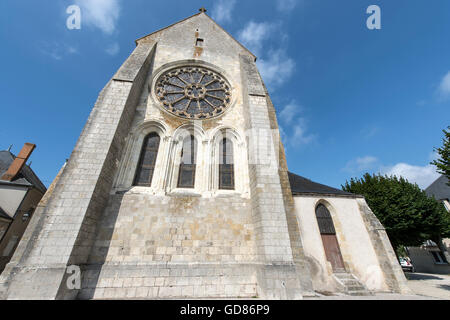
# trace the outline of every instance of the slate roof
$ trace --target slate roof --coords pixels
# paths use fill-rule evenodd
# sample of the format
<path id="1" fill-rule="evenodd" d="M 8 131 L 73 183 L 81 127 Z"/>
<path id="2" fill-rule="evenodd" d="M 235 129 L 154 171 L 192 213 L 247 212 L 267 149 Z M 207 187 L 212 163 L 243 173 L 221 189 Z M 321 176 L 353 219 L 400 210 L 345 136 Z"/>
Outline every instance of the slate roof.
<path id="1" fill-rule="evenodd" d="M 288 175 L 292 193 L 293 195 L 300 194 L 322 194 L 335 195 L 354 196 L 358 195 L 351 193 L 328 186 L 314 182 L 304 177 L 295 174 L 288 171 Z"/>
<path id="2" fill-rule="evenodd" d="M 4 180 L 0 180 L 0 183 L 5 184 L 17 185 L 28 186 L 33 186 L 44 193 L 47 191 L 45 186 L 30 167 L 28 165 L 24 165 L 20 172 L 14 180 L 10 182 Z M 15 157 L 10 151 L 0 151 L 0 178 L 7 171 L 11 163 L 14 161 Z"/>
<path id="3" fill-rule="evenodd" d="M 445 199 L 450 200 L 450 186 L 447 185 L 448 179 L 446 176 L 442 175 L 424 190 L 429 197 L 433 196 L 438 200 L 443 200 Z"/>

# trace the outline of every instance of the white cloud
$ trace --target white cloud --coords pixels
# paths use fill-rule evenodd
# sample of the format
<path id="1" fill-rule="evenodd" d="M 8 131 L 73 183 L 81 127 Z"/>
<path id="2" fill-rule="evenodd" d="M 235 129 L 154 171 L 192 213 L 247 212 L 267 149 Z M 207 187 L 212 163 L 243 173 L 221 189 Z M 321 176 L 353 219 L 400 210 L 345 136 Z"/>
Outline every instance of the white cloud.
<path id="1" fill-rule="evenodd" d="M 283 126 L 279 125 L 280 138 L 284 146 L 284 147 L 286 153 L 288 149 L 289 139 L 289 138 L 284 129 Z"/>
<path id="2" fill-rule="evenodd" d="M 423 189 L 427 187 L 439 177 L 435 167 L 431 165 L 420 166 L 416 166 L 401 162 L 391 166 L 383 166 L 376 157 L 370 156 L 362 156 L 348 162 L 342 170 L 353 174 L 369 172 L 370 173 L 378 173 L 384 175 L 402 177 L 409 181 L 411 183 L 417 183 L 419 187 Z M 435 154 L 430 154 L 428 158 L 432 158 Z"/>
<path id="3" fill-rule="evenodd" d="M 291 147 L 298 148 L 312 143 L 316 140 L 317 136 L 314 134 L 307 133 L 307 126 L 305 125 L 306 121 L 302 117 L 295 120 L 299 123 L 291 128 L 289 128 L 290 134 L 287 133 L 284 126 L 279 126 L 279 130 L 282 143 L 286 152 L 288 152 Z"/>
<path id="4" fill-rule="evenodd" d="M 355 173 L 359 172 L 372 170 L 376 165 L 378 163 L 378 159 L 376 157 L 370 156 L 365 156 L 363 157 L 359 157 L 348 162 L 346 165 L 343 169 L 343 170 L 351 173 Z"/>
<path id="5" fill-rule="evenodd" d="M 119 0 L 74 0 L 76 5 L 80 6 L 81 12 L 81 21 L 82 27 L 84 23 L 97 27 L 105 33 L 109 34 L 113 33 L 116 27 L 116 24 L 120 14 L 121 9 L 120 7 Z"/>
<path id="6" fill-rule="evenodd" d="M 269 38 L 274 30 L 275 26 L 271 23 L 265 22 L 258 23 L 251 20 L 238 34 L 238 40 L 243 43 L 246 47 L 256 55 L 260 55 L 263 46 L 263 42 Z"/>
<path id="7" fill-rule="evenodd" d="M 279 114 L 279 116 L 280 120 L 287 124 L 291 123 L 295 118 L 298 113 L 302 111 L 303 108 L 299 105 L 293 100 L 290 103 L 285 106 Z"/>
<path id="8" fill-rule="evenodd" d="M 285 49 L 288 36 L 280 31 L 280 24 L 276 23 L 249 21 L 244 28 L 238 32 L 238 40 L 243 43 L 246 47 L 258 57 L 257 64 L 259 70 L 264 81 L 268 87 L 275 87 L 280 85 L 289 79 L 293 73 L 295 68 L 295 63 L 293 59 L 288 56 Z M 276 41 L 281 41 L 283 45 L 278 45 L 278 49 L 273 49 L 273 47 L 266 48 L 264 44 L 276 36 Z"/>
<path id="9" fill-rule="evenodd" d="M 277 0 L 277 10 L 283 12 L 287 12 L 293 10 L 297 4 L 297 0 Z"/>
<path id="10" fill-rule="evenodd" d="M 43 54 L 48 56 L 55 60 L 62 60 L 64 56 L 72 54 L 76 54 L 78 53 L 78 49 L 76 47 L 68 45 L 63 43 L 57 42 L 43 42 L 38 46 L 40 46 L 40 50 Z"/>
<path id="11" fill-rule="evenodd" d="M 106 53 L 112 56 L 116 55 L 120 50 L 120 47 L 118 43 L 116 42 L 115 42 L 105 49 Z"/>
<path id="12" fill-rule="evenodd" d="M 377 134 L 380 130 L 380 128 L 376 126 L 372 125 L 364 127 L 361 131 L 361 136 L 367 139 L 371 138 Z"/>
<path id="13" fill-rule="evenodd" d="M 62 59 L 62 55 L 58 52 L 54 50 L 49 51 L 45 50 L 42 50 L 42 51 L 44 54 L 49 56 L 55 60 L 60 60 Z"/>
<path id="14" fill-rule="evenodd" d="M 315 140 L 316 136 L 312 134 L 307 133 L 305 121 L 303 118 L 298 118 L 296 121 L 298 124 L 293 127 L 293 133 L 290 142 L 292 145 L 297 146 L 309 144 Z"/>
<path id="15" fill-rule="evenodd" d="M 294 60 L 288 57 L 284 49 L 279 49 L 275 51 L 269 51 L 269 57 L 266 59 L 261 59 L 257 60 L 257 65 L 263 79 L 265 83 L 269 86 L 278 86 L 282 84 L 289 79 L 292 75 L 295 69 L 295 64 Z"/>
<path id="16" fill-rule="evenodd" d="M 421 166 L 416 166 L 405 163 L 399 163 L 393 166 L 382 168 L 382 173 L 389 175 L 394 175 L 398 177 L 402 177 L 406 179 L 412 183 L 417 183 L 419 187 L 423 189 L 427 187 L 439 177 L 435 167 L 431 165 Z"/>
<path id="17" fill-rule="evenodd" d="M 439 92 L 440 98 L 445 99 L 450 98 L 450 70 L 442 79 L 439 86 Z"/>
<path id="18" fill-rule="evenodd" d="M 67 53 L 71 54 L 75 54 L 79 53 L 78 49 L 72 46 L 66 46 L 66 49 Z"/>
<path id="19" fill-rule="evenodd" d="M 212 18 L 216 21 L 220 23 L 224 23 L 229 22 L 232 20 L 232 12 L 236 2 L 236 0 L 220 0 L 218 1 L 217 1 L 215 6 L 212 10 Z"/>
<path id="20" fill-rule="evenodd" d="M 307 128 L 307 122 L 305 118 L 298 115 L 305 109 L 300 105 L 294 100 L 293 100 L 287 104 L 278 115 L 280 120 L 283 125 L 280 125 L 280 132 L 283 143 L 287 149 L 288 145 L 291 146 L 298 147 L 302 145 L 306 145 L 312 143 L 316 138 L 315 134 L 308 133 Z"/>

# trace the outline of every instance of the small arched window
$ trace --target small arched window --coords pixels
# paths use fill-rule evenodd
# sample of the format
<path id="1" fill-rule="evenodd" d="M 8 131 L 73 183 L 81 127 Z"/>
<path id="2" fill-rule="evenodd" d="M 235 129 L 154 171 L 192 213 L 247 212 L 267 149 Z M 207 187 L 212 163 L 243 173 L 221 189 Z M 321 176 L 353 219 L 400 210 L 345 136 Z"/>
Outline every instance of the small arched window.
<path id="1" fill-rule="evenodd" d="M 197 145 L 196 140 L 192 134 L 183 140 L 183 143 L 181 157 L 181 161 L 179 169 L 178 184 L 178 188 L 194 188 L 195 184 L 196 163 Z"/>
<path id="2" fill-rule="evenodd" d="M 327 234 L 332 235 L 336 234 L 332 218 L 330 213 L 326 206 L 322 204 L 319 204 L 316 208 L 316 216 L 319 227 L 320 233 L 323 234 Z"/>
<path id="3" fill-rule="evenodd" d="M 234 168 L 233 149 L 233 145 L 230 139 L 225 138 L 221 140 L 219 147 L 219 189 L 225 189 L 232 190 L 235 188 L 234 181 Z"/>
<path id="4" fill-rule="evenodd" d="M 160 142 L 160 138 L 158 134 L 153 132 L 147 135 L 144 139 L 139 161 L 133 185 L 138 186 L 151 186 L 152 179 L 155 167 L 156 160 L 158 152 Z"/>

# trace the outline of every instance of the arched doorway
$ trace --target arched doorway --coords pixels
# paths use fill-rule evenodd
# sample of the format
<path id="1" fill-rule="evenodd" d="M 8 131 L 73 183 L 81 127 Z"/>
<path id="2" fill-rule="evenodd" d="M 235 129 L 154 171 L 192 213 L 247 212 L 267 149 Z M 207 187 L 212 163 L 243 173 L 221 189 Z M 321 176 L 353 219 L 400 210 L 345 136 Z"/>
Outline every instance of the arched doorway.
<path id="1" fill-rule="evenodd" d="M 345 269 L 344 264 L 337 239 L 335 230 L 332 218 L 330 213 L 326 206 L 322 204 L 318 204 L 316 208 L 316 216 L 325 252 L 327 260 L 332 264 L 333 272 L 344 271 Z"/>

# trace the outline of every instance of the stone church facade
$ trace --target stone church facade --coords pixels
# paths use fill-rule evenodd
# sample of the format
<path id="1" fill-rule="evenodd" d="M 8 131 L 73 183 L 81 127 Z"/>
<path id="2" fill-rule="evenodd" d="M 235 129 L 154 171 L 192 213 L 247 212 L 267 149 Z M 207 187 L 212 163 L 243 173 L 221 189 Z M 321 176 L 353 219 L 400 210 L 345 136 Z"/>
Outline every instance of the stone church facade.
<path id="1" fill-rule="evenodd" d="M 367 294 L 374 292 L 408 292 L 406 281 L 384 230 L 362 197 L 324 186 L 288 172 L 274 108 L 255 64 L 257 58 L 202 11 L 197 14 L 137 40 L 136 48 L 101 92 L 70 158 L 39 205 L 12 259 L 0 277 L 0 294 L 3 299 L 50 299 L 210 297 L 257 297 L 269 299 L 298 299 L 322 291 Z M 80 286 L 74 279 L 71 266 L 80 267 Z"/>

